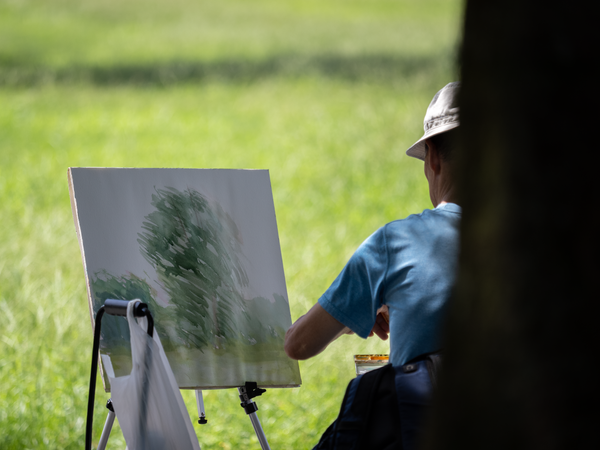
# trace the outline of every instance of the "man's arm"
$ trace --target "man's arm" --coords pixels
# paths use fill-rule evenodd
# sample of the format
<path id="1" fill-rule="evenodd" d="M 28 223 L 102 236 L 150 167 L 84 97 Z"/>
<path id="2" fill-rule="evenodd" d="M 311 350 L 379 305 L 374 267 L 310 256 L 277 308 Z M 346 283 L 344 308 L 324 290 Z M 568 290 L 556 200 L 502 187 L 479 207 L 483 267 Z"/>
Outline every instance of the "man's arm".
<path id="1" fill-rule="evenodd" d="M 348 334 L 352 331 L 332 316 L 317 302 L 305 315 L 300 317 L 286 332 L 284 348 L 288 356 L 293 359 L 300 360 L 304 360 L 313 357 L 320 353 L 333 341 L 343 334 Z"/>
<path id="2" fill-rule="evenodd" d="M 288 356 L 293 359 L 300 360 L 308 359 L 320 353 L 332 342 L 343 334 L 352 334 L 352 331 L 332 316 L 317 302 L 305 315 L 300 317 L 286 332 L 284 348 Z M 381 340 L 387 340 L 389 335 L 388 312 L 387 306 L 384 306 L 379 309 L 374 326 L 369 336 L 377 335 Z"/>

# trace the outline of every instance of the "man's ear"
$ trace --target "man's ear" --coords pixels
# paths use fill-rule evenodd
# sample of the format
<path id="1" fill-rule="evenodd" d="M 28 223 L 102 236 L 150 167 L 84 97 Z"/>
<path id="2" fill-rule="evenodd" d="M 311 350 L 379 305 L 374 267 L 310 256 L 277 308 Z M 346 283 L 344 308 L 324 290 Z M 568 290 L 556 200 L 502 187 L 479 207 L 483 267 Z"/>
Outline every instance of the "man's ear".
<path id="1" fill-rule="evenodd" d="M 435 145 L 430 139 L 426 139 L 425 143 L 427 151 L 425 161 L 426 164 L 428 164 L 433 173 L 438 174 L 441 172 L 441 157 L 438 149 Z"/>

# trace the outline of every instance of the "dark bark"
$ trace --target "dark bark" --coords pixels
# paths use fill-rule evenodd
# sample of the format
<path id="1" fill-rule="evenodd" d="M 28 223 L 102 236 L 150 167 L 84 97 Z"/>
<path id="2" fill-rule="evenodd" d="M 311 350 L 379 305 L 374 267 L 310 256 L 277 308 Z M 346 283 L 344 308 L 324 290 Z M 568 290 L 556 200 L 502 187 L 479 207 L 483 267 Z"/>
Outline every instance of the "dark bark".
<path id="1" fill-rule="evenodd" d="M 590 448 L 599 441 L 598 374 L 593 369 L 599 352 L 598 293 L 600 214 L 596 213 L 599 153 L 596 136 L 599 100 L 597 60 L 597 15 L 592 12 L 594 2 L 467 1 L 461 62 L 462 77 L 460 147 L 456 165 L 463 216 L 459 277 L 447 327 L 445 366 L 425 439 L 425 448 L 530 449 Z"/>

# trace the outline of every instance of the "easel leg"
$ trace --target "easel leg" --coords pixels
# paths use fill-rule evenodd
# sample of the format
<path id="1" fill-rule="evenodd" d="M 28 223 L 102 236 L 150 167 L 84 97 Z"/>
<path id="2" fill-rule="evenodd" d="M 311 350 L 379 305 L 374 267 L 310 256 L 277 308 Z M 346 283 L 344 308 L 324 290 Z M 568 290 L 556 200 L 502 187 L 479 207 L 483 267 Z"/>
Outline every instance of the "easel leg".
<path id="1" fill-rule="evenodd" d="M 109 399 L 106 406 L 109 411 L 105 423 L 102 434 L 100 438 L 97 450 L 105 450 L 107 442 L 111 432 L 114 423 L 115 415 L 114 408 L 113 408 L 111 399 Z"/>
<path id="2" fill-rule="evenodd" d="M 246 382 L 246 386 L 238 388 L 239 396 L 242 404 L 240 404 L 250 418 L 254 429 L 262 449 L 263 450 L 270 450 L 270 448 L 256 412 L 258 410 L 258 406 L 253 402 L 252 398 L 261 394 L 266 391 L 263 389 L 257 388 L 256 383 L 252 383 Z"/>
<path id="3" fill-rule="evenodd" d="M 202 393 L 202 390 L 195 390 L 197 405 L 199 419 L 198 420 L 199 425 L 200 424 L 206 424 L 207 422 L 206 416 L 205 414 L 205 410 Z"/>
<path id="4" fill-rule="evenodd" d="M 258 439 L 263 450 L 270 450 L 270 448 L 256 412 L 249 414 L 251 421 Z"/>

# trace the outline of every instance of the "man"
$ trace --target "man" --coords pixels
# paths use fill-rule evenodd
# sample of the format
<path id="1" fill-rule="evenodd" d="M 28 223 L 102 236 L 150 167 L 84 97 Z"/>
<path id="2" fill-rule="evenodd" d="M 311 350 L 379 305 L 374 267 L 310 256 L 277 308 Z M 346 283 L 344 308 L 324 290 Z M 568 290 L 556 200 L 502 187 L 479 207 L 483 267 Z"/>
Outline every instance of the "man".
<path id="1" fill-rule="evenodd" d="M 458 229 L 461 209 L 456 203 L 452 169 L 453 130 L 459 126 L 457 99 L 459 83 L 450 83 L 435 95 L 426 112 L 424 123 L 424 136 L 405 152 L 410 156 L 423 160 L 431 200 L 435 208 L 388 224 L 378 230 L 360 246 L 331 286 L 308 312 L 297 320 L 287 332 L 285 339 L 285 351 L 293 359 L 308 359 L 320 353 L 333 341 L 343 334 L 355 333 L 363 338 L 376 335 L 385 341 L 390 334 L 390 360 L 393 365 L 402 365 L 417 357 L 440 349 L 440 328 L 454 281 L 458 246 Z"/>

